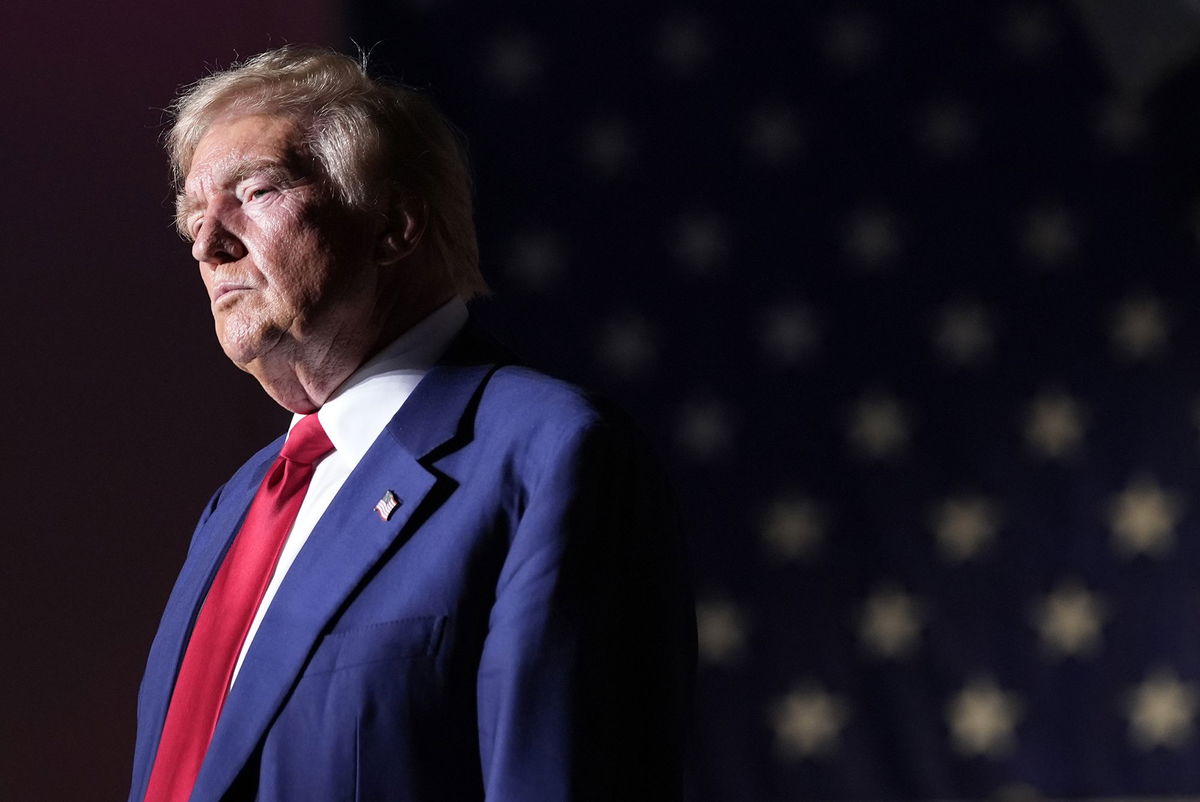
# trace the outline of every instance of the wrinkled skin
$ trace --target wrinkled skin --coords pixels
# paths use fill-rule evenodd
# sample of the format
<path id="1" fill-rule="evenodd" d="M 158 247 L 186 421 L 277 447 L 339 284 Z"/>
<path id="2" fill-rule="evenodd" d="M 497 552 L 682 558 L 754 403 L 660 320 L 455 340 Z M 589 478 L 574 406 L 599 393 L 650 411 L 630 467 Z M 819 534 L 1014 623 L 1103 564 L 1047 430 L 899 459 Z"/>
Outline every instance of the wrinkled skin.
<path id="1" fill-rule="evenodd" d="M 303 146 L 301 130 L 288 118 L 255 114 L 219 119 L 210 125 L 195 150 L 180 203 L 181 223 L 193 241 L 192 252 L 209 295 L 217 336 L 225 353 L 236 364 L 256 377 L 274 400 L 294 412 L 311 413 L 365 360 L 451 295 L 433 284 L 423 272 L 419 223 L 405 215 L 394 231 L 382 217 L 348 209 L 336 198 Z"/>

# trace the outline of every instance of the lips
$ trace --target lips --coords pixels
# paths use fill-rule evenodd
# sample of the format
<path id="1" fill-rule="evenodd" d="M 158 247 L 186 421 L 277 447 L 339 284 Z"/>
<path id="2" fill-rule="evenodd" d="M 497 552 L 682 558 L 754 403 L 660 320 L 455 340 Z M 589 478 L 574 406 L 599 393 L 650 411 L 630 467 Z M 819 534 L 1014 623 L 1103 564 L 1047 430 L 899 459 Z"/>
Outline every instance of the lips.
<path id="1" fill-rule="evenodd" d="M 215 286 L 211 303 L 215 303 L 227 295 L 241 291 L 251 289 L 248 285 L 232 282 L 221 282 Z"/>

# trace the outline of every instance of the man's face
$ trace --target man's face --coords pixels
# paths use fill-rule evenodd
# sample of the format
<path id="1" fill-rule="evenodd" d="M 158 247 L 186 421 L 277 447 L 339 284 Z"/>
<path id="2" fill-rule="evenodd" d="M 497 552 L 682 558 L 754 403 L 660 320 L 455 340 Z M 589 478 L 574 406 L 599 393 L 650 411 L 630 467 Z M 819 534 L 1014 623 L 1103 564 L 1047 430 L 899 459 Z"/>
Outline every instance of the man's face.
<path id="1" fill-rule="evenodd" d="M 181 202 L 182 223 L 194 241 L 193 252 L 210 299 L 217 336 L 229 359 L 259 377 L 306 352 L 310 355 L 344 339 L 369 321 L 378 299 L 377 277 L 371 257 L 374 236 L 364 218 L 345 209 L 317 174 L 303 148 L 299 128 L 285 117 L 249 115 L 218 120 L 210 126 L 194 152 Z"/>

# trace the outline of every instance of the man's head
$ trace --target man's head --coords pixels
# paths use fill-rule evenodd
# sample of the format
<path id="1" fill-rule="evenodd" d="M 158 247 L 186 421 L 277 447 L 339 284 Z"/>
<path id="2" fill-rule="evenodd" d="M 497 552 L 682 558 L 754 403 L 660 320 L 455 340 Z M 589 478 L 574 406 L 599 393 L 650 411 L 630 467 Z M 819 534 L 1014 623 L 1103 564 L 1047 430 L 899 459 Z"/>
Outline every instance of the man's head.
<path id="1" fill-rule="evenodd" d="M 357 61 L 331 51 L 288 47 L 265 53 L 195 83 L 179 98 L 167 144 L 178 194 L 177 219 L 181 231 L 194 241 L 193 251 L 210 294 L 218 335 L 229 357 L 260 379 L 270 394 L 290 408 L 319 406 L 336 384 L 299 397 L 285 386 L 288 372 L 328 373 L 307 383 L 339 382 L 386 337 L 394 336 L 454 293 L 467 299 L 487 290 L 479 272 L 467 167 L 452 129 L 429 101 L 413 91 L 372 80 Z"/>

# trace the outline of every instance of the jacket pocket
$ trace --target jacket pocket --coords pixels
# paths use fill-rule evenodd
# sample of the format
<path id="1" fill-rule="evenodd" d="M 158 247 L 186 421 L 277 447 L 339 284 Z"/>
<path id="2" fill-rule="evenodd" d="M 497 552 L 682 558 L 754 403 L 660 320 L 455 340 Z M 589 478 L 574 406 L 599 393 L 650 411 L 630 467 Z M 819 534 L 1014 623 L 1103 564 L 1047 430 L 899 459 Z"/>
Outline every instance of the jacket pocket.
<path id="1" fill-rule="evenodd" d="M 446 616 L 425 616 L 399 619 L 331 631 L 322 638 L 303 674 L 308 677 L 372 663 L 435 656 L 439 650 Z"/>

